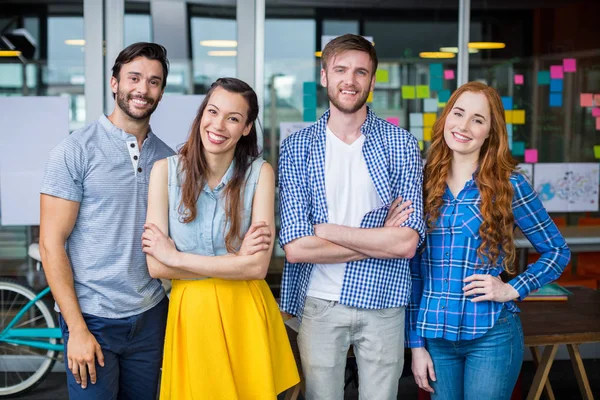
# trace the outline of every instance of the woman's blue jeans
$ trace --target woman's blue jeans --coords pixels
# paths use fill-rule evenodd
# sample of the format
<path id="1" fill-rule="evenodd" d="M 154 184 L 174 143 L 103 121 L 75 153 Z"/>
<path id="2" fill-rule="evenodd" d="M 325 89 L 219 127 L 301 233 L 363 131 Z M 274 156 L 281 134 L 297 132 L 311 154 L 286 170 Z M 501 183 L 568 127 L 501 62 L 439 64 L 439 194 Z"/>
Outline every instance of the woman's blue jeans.
<path id="1" fill-rule="evenodd" d="M 496 324 L 482 337 L 471 340 L 450 341 L 443 339 L 427 339 L 427 348 L 432 358 L 437 381 L 430 384 L 436 392 L 431 396 L 433 400 L 509 400 L 519 375 L 523 359 L 524 347 L 524 338 L 520 319 L 517 313 L 512 313 L 503 309 Z"/>

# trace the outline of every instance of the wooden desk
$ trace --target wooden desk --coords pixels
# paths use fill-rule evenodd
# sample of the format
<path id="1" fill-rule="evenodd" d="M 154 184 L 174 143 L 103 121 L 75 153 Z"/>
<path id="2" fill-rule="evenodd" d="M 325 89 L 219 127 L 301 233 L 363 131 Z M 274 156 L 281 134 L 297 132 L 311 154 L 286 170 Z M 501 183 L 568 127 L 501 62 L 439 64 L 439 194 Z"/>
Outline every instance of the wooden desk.
<path id="1" fill-rule="evenodd" d="M 521 311 L 521 318 L 526 346 L 530 347 L 534 360 L 538 364 L 535 376 L 526 400 L 539 399 L 543 390 L 549 399 L 555 400 L 550 383 L 547 379 L 559 345 L 565 344 L 569 352 L 583 400 L 591 400 L 593 396 L 581 357 L 578 348 L 578 344 L 600 342 L 600 291 L 585 288 L 575 287 L 568 289 L 573 293 L 566 302 L 522 302 L 518 304 Z M 543 353 L 539 352 L 537 346 L 543 346 Z"/>

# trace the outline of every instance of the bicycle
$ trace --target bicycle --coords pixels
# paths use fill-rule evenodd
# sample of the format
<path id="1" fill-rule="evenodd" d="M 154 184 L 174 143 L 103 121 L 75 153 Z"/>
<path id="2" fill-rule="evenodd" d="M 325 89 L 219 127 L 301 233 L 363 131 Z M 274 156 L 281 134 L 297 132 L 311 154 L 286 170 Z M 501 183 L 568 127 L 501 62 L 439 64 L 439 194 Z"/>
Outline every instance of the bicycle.
<path id="1" fill-rule="evenodd" d="M 29 391 L 41 382 L 53 368 L 59 354 L 64 350 L 61 331 L 58 327 L 53 313 L 46 304 L 44 299 L 50 292 L 49 286 L 36 294 L 32 289 L 15 281 L 0 278 L 0 397 L 9 397 Z M 28 255 L 37 261 L 36 269 L 40 271 L 41 261 L 38 244 L 32 244 L 29 248 Z"/>

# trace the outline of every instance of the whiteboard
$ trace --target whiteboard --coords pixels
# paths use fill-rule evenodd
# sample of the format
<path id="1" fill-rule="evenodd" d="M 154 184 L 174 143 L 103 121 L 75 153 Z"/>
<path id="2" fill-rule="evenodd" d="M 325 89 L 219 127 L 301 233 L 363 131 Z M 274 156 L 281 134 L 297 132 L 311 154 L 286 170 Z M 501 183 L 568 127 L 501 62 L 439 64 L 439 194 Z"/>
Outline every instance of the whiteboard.
<path id="1" fill-rule="evenodd" d="M 205 95 L 165 95 L 152 115 L 150 121 L 152 132 L 156 135 L 170 147 L 176 151 L 186 140 L 193 121 Z"/>
<path id="2" fill-rule="evenodd" d="M 69 98 L 52 96 L 40 97 L 26 96 L 28 97 L 0 97 L 0 221 L 2 225 L 39 225 L 39 207 L 40 190 L 46 162 L 49 153 L 61 140 L 69 134 Z"/>

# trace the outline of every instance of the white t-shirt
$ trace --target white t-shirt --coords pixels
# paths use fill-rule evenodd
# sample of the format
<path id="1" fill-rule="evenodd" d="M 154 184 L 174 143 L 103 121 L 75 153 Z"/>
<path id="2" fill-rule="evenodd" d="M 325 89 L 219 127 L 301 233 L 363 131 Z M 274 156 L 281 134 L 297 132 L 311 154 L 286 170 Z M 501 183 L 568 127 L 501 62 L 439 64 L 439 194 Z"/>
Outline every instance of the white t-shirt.
<path id="1" fill-rule="evenodd" d="M 372 210 L 382 205 L 371 177 L 362 151 L 365 138 L 363 134 L 351 144 L 347 144 L 340 139 L 327 126 L 326 135 L 325 174 L 325 188 L 329 223 L 354 227 L 360 227 L 363 217 Z M 335 301 L 339 301 L 345 272 L 346 262 L 337 264 L 315 264 L 313 268 L 307 295 L 313 297 Z"/>

